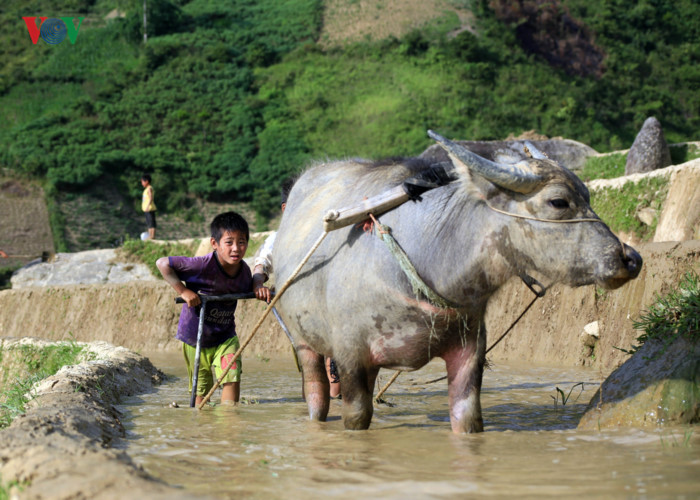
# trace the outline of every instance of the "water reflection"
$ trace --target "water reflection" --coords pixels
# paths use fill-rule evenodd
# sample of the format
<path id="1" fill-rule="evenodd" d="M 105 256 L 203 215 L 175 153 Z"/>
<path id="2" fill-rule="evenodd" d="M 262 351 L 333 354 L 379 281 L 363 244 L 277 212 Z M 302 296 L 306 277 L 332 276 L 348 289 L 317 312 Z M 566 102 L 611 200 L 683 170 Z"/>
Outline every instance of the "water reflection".
<path id="1" fill-rule="evenodd" d="M 131 399 L 122 406 L 129 435 L 126 451 L 152 475 L 193 492 L 224 498 L 355 498 L 359 496 L 386 498 L 462 498 L 466 496 L 505 496 L 545 497 L 580 496 L 614 498 L 646 497 L 695 498 L 700 490 L 698 436 L 693 436 L 686 445 L 670 446 L 671 438 L 663 439 L 663 431 L 624 430 L 602 433 L 584 433 L 574 430 L 588 400 L 593 396 L 600 378 L 591 371 L 539 367 L 495 366 L 485 373 L 482 403 L 486 433 L 475 435 L 453 435 L 450 429 L 446 382 L 423 383 L 444 374 L 444 365 L 436 361 L 418 372 L 402 374 L 384 396 L 393 406 L 377 404 L 370 431 L 346 432 L 340 419 L 341 401 L 332 401 L 328 423 L 309 422 L 300 394 L 300 379 L 292 360 L 247 360 L 242 382 L 242 396 L 251 403 L 235 407 L 218 405 L 199 411 L 187 408 L 188 396 L 180 355 L 150 355 L 155 364 L 174 377 L 154 393 Z M 566 405 L 554 404 L 558 386 L 564 393 L 580 382 L 585 382 L 581 395 L 576 388 Z M 392 372 L 382 373 L 377 385 L 383 387 Z M 676 442 L 682 443 L 684 430 L 680 428 Z M 183 408 L 168 407 L 176 400 Z"/>

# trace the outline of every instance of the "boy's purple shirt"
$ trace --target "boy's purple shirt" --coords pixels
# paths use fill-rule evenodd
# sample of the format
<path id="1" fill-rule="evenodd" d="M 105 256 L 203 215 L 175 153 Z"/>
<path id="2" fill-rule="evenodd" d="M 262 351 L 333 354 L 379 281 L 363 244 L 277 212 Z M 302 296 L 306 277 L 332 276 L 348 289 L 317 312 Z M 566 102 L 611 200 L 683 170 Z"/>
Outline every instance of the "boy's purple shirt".
<path id="1" fill-rule="evenodd" d="M 169 265 L 176 273 L 179 279 L 184 282 L 188 288 L 196 293 L 206 295 L 220 295 L 236 293 L 246 293 L 252 291 L 252 275 L 249 267 L 243 260 L 238 274 L 232 277 L 225 273 L 216 256 L 216 251 L 201 257 L 169 257 Z M 230 302 L 210 302 L 207 306 L 201 341 L 201 347 L 215 347 L 236 335 L 234 315 L 237 301 Z M 199 320 L 199 314 L 201 306 L 191 308 L 184 303 L 180 316 L 176 338 L 192 346 L 196 346 Z"/>

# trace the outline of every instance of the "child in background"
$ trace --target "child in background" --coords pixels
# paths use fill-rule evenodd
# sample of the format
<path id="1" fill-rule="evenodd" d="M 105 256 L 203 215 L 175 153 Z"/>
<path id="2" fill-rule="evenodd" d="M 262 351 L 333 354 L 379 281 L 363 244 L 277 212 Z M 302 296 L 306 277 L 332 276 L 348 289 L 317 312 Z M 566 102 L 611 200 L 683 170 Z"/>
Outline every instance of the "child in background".
<path id="1" fill-rule="evenodd" d="M 155 239 L 156 223 L 156 207 L 154 201 L 154 192 L 153 187 L 151 184 L 151 178 L 150 174 L 144 174 L 141 178 L 141 183 L 144 188 L 142 196 L 142 209 L 145 215 L 148 234 L 148 239 Z"/>
<path id="2" fill-rule="evenodd" d="M 182 298 L 186 302 L 181 311 L 176 338 L 183 342 L 183 352 L 188 369 L 191 391 L 192 385 L 201 301 L 199 295 L 220 295 L 255 291 L 257 297 L 270 298 L 269 290 L 260 284 L 254 288 L 250 267 L 243 260 L 248 246 L 249 228 L 244 218 L 235 212 L 226 212 L 216 216 L 211 223 L 211 242 L 214 252 L 202 257 L 164 257 L 157 260 L 156 264 L 164 278 Z M 232 366 L 222 383 L 222 402 L 238 402 L 240 397 L 241 358 L 232 359 L 240 344 L 236 333 L 234 316 L 237 302 L 213 302 L 207 306 L 201 340 L 200 364 L 196 394 L 197 406 L 232 362 Z M 216 378 L 212 378 L 212 367 Z"/>

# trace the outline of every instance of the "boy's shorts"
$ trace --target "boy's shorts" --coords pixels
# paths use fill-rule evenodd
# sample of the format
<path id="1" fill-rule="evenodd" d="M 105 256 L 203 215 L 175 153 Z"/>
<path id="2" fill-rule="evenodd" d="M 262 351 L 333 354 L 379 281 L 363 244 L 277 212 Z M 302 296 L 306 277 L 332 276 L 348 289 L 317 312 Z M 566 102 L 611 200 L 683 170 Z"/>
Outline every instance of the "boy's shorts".
<path id="1" fill-rule="evenodd" d="M 199 396 L 205 396 L 211 389 L 227 367 L 229 362 L 239 347 L 239 338 L 236 336 L 227 340 L 218 346 L 206 348 L 201 348 L 200 355 L 200 363 L 196 394 Z M 192 388 L 192 383 L 196 354 L 196 348 L 183 342 L 183 353 L 187 366 L 189 378 L 189 391 L 191 394 Z M 239 356 L 234 365 L 228 372 L 222 383 L 239 382 L 242 371 L 241 357 Z M 212 367 L 216 378 L 212 378 Z"/>
<path id="2" fill-rule="evenodd" d="M 156 222 L 156 218 L 155 211 L 150 211 L 148 212 L 144 212 L 146 221 L 147 228 L 155 228 L 157 227 Z"/>

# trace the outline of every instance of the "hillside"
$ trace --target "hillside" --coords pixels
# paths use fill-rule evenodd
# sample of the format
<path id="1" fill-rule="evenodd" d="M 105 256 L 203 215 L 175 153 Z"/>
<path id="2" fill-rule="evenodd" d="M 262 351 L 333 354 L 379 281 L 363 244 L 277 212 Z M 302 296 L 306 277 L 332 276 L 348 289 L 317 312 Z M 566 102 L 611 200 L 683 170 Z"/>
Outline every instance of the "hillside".
<path id="1" fill-rule="evenodd" d="M 255 229 L 264 230 L 276 210 L 280 182 L 312 160 L 348 156 L 380 157 L 417 154 L 430 144 L 425 132 L 429 127 L 449 136 L 477 140 L 499 139 L 533 129 L 543 135 L 572 137 L 602 152 L 629 147 L 644 119 L 653 113 L 661 122 L 669 142 L 694 141 L 700 121 L 700 97 L 695 90 L 700 74 L 700 35 L 693 21 L 700 13 L 697 2 L 662 0 L 629 7 L 600 0 L 526 1 L 517 10 L 507 1 L 432 0 L 424 2 L 345 0 L 233 0 L 148 0 L 148 41 L 144 44 L 142 0 L 7 1 L 0 11 L 0 166 L 43 183 L 51 204 L 52 228 L 57 249 L 74 250 L 105 247 L 140 232 L 138 179 L 143 171 L 152 171 L 162 223 L 169 231 L 186 233 L 190 223 L 201 225 L 202 209 L 212 203 L 248 204 Z M 74 44 L 66 40 L 57 45 L 31 41 L 23 16 L 84 17 Z"/>

